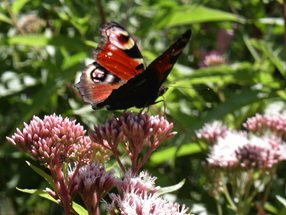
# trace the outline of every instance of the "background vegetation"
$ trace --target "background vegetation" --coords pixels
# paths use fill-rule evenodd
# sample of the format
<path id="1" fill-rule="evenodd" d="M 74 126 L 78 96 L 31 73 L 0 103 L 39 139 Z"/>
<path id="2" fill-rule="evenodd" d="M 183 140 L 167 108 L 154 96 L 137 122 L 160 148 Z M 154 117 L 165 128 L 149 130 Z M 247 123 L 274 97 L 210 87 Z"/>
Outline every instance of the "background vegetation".
<path id="1" fill-rule="evenodd" d="M 109 116 L 119 113 L 102 110 L 93 111 L 90 106 L 84 104 L 73 86 L 84 67 L 99 39 L 99 28 L 105 21 L 116 21 L 127 27 L 136 37 L 148 64 L 189 27 L 193 32 L 193 37 L 170 75 L 167 85 L 169 89 L 164 96 L 164 102 L 151 107 L 149 111 L 154 114 L 163 113 L 164 109 L 169 119 L 173 121 L 178 134 L 170 141 L 164 144 L 152 157 L 146 168 L 153 175 L 158 177 L 157 184 L 161 186 L 170 186 L 186 178 L 185 186 L 174 194 L 176 198 L 190 207 L 199 207 L 210 214 L 216 214 L 216 204 L 209 190 L 207 169 L 204 167 L 207 150 L 199 145 L 193 137 L 196 130 L 212 120 L 222 120 L 232 128 L 239 128 L 246 118 L 256 113 L 271 112 L 284 110 L 286 97 L 285 88 L 286 83 L 283 6 L 283 1 L 267 0 L 230 1 L 184 0 L 132 1 L 118 0 L 83 0 L 79 1 L 65 0 L 32 0 L 2 0 L 0 4 L 0 157 L 0 214 L 55 214 L 62 213 L 62 209 L 56 205 L 38 197 L 21 193 L 14 188 L 43 188 L 47 185 L 23 162 L 30 159 L 7 143 L 5 137 L 12 134 L 17 127 L 22 127 L 22 123 L 31 119 L 33 115 L 41 116 L 55 113 L 74 118 L 85 124 L 87 128 L 97 123 L 104 122 Z M 285 196 L 285 167 L 282 163 L 278 169 L 277 179 L 273 185 L 271 197 L 265 209 L 271 214 L 283 214 L 283 205 L 275 199 L 275 195 Z M 224 209 L 228 215 L 227 204 Z"/>

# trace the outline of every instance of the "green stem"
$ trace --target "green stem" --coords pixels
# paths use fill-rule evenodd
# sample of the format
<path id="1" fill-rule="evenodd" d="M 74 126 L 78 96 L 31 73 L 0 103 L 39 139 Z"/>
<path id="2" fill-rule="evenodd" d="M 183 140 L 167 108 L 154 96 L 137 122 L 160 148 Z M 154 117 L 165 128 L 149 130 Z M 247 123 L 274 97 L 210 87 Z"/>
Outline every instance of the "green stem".
<path id="1" fill-rule="evenodd" d="M 231 209 L 235 211 L 237 211 L 237 207 L 233 201 L 231 197 L 227 187 L 225 183 L 223 183 L 223 193 L 226 199 L 229 204 Z"/>

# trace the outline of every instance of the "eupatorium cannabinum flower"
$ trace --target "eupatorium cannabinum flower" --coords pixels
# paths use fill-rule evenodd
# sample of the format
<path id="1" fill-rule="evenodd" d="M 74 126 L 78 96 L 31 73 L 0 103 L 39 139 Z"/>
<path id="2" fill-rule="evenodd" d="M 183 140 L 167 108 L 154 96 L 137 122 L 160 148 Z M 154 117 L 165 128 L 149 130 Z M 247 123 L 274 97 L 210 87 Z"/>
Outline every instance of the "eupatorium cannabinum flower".
<path id="1" fill-rule="evenodd" d="M 279 136 L 285 136 L 286 134 L 286 114 L 266 115 L 256 114 L 255 116 L 248 119 L 247 120 L 245 124 L 244 122 L 244 127 L 248 129 L 249 131 L 254 132 L 261 133 L 269 131 Z"/>
<path id="2" fill-rule="evenodd" d="M 90 214 L 97 214 L 98 207 L 100 202 L 102 198 L 115 184 L 117 180 L 114 176 L 114 172 L 107 172 L 104 167 L 96 163 L 94 163 L 81 167 L 76 174 L 74 181 L 76 187 L 84 203 Z"/>
<path id="3" fill-rule="evenodd" d="M 36 159 L 48 165 L 51 160 L 56 159 L 64 160 L 72 148 L 71 146 L 77 143 L 84 136 L 86 132 L 81 125 L 77 124 L 73 121 L 67 118 L 62 118 L 61 116 L 57 116 L 54 114 L 50 116 L 45 116 L 43 120 L 35 116 L 32 119 L 29 124 L 24 123 L 24 128 L 21 132 L 18 128 L 15 134 L 11 138 L 7 137 L 8 141 L 22 150 L 29 153 Z"/>
<path id="4" fill-rule="evenodd" d="M 74 120 L 60 116 L 54 114 L 49 116 L 45 116 L 43 120 L 38 117 L 34 116 L 32 120 L 27 125 L 25 122 L 23 130 L 17 129 L 16 133 L 11 137 L 7 137 L 8 141 L 22 150 L 31 154 L 34 159 L 38 160 L 49 167 L 53 161 L 54 163 L 66 161 L 65 159 L 77 161 L 84 158 L 88 162 L 93 161 L 92 159 L 96 157 L 96 151 L 100 151 L 102 157 L 98 158 L 102 160 L 108 159 L 107 153 L 109 153 L 99 145 L 91 141 L 89 137 L 84 135 L 86 132 L 83 127 Z"/>
<path id="5" fill-rule="evenodd" d="M 183 215 L 187 214 L 188 208 L 180 205 L 176 203 L 170 202 L 162 198 L 158 195 L 157 190 L 154 185 L 155 178 L 150 176 L 146 172 L 140 173 L 137 177 L 128 172 L 122 182 L 122 186 L 118 186 L 119 190 L 119 194 L 110 194 L 111 201 L 113 202 L 109 205 L 107 207 L 111 214 L 118 214 L 116 211 L 120 212 L 119 214 L 130 215 Z"/>
<path id="6" fill-rule="evenodd" d="M 237 167 L 239 164 L 238 160 L 236 156 L 236 150 L 238 150 L 240 146 L 241 147 L 242 147 L 248 143 L 248 140 L 245 133 L 231 132 L 230 131 L 225 134 L 225 136 L 221 137 L 218 138 L 216 143 L 211 147 L 210 152 L 207 159 L 209 165 L 216 167 L 220 167 L 231 168 Z"/>
<path id="7" fill-rule="evenodd" d="M 245 132 L 240 132 L 228 131 L 225 136 L 219 137 L 215 143 L 211 146 L 207 161 L 210 166 L 224 168 L 262 168 L 267 169 L 271 168 L 279 162 L 285 159 L 285 152 L 286 146 L 281 139 L 275 136 L 259 136 L 251 135 Z"/>
<path id="8" fill-rule="evenodd" d="M 215 122 L 205 124 L 201 129 L 196 132 L 196 134 L 197 138 L 205 140 L 207 143 L 212 144 L 216 142 L 219 137 L 223 137 L 226 133 L 228 130 L 228 128 L 220 122 L 218 121 L 213 121 Z"/>
<path id="9" fill-rule="evenodd" d="M 90 164 L 95 161 L 102 163 L 108 159 L 108 151 L 101 146 L 92 141 L 89 137 L 84 135 L 86 132 L 80 124 L 76 123 L 76 121 L 53 114 L 49 116 L 45 116 L 43 120 L 34 116 L 32 120 L 27 125 L 25 122 L 23 130 L 17 129 L 16 133 L 11 137 L 7 137 L 8 141 L 22 150 L 32 155 L 33 158 L 40 161 L 50 170 L 52 179 L 53 179 L 55 191 L 50 191 L 49 194 L 61 204 L 65 209 L 66 214 L 69 214 L 72 209 L 72 200 L 76 194 L 76 192 L 82 188 L 79 182 L 79 176 L 86 175 L 88 174 L 82 174 L 87 167 L 80 168 L 84 165 Z M 98 195 L 102 195 L 107 189 L 105 184 L 98 187 Z M 88 169 L 90 173 L 94 173 L 95 166 L 91 165 Z M 102 173 L 102 169 L 99 169 L 102 178 L 98 179 L 102 184 L 102 180 L 106 179 Z M 69 172 L 67 167 L 72 167 L 73 171 Z"/>
<path id="10" fill-rule="evenodd" d="M 173 127 L 173 124 L 167 121 L 165 117 L 161 116 L 150 116 L 145 113 L 141 114 L 125 113 L 122 116 L 114 118 L 108 121 L 103 125 L 95 126 L 94 131 L 91 135 L 92 139 L 103 146 L 112 151 L 123 171 L 125 171 L 124 167 L 120 163 L 118 147 L 119 143 L 123 144 L 125 150 L 127 154 L 130 158 L 132 163 L 132 169 L 134 173 L 138 171 L 143 165 L 150 156 L 153 151 L 164 141 L 174 136 L 175 132 L 172 131 Z M 144 151 L 142 150 L 146 150 L 142 160 L 139 155 Z"/>

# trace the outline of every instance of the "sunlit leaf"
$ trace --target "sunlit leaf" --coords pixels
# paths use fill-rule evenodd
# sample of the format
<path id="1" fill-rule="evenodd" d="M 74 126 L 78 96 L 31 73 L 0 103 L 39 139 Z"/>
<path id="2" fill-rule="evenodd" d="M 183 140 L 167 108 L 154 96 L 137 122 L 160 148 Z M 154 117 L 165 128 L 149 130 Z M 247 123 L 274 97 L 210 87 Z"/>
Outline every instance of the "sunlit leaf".
<path id="1" fill-rule="evenodd" d="M 17 1 L 13 1 L 12 8 L 12 13 L 15 15 L 17 15 L 29 0 L 15 0 Z"/>
<path id="2" fill-rule="evenodd" d="M 169 12 L 167 17 L 166 15 L 163 20 L 162 18 L 159 23 L 157 23 L 158 28 L 159 27 L 169 27 L 179 25 L 183 25 L 195 23 L 211 22 L 222 21 L 228 21 L 239 22 L 243 23 L 244 19 L 234 14 L 215 9 L 208 8 L 200 5 L 187 5 L 189 6 L 183 5 L 185 6 L 179 6 L 173 10 Z"/>
<path id="3" fill-rule="evenodd" d="M 1 21 L 4 22 L 11 24 L 11 19 L 2 13 L 0 13 L 0 23 Z"/>
<path id="4" fill-rule="evenodd" d="M 195 143 L 192 143 L 188 144 L 184 144 L 178 151 L 178 147 L 175 146 L 171 147 L 161 150 L 159 150 L 153 153 L 150 159 L 152 164 L 156 165 L 166 161 L 171 161 L 177 157 L 195 154 L 200 152 L 203 150 L 201 146 Z"/>
<path id="5" fill-rule="evenodd" d="M 164 194 L 173 192 L 178 190 L 182 188 L 185 183 L 185 180 L 181 180 L 180 182 L 174 185 L 166 187 L 160 187 L 159 191 L 158 192 L 159 195 L 163 195 Z"/>
<path id="6" fill-rule="evenodd" d="M 30 194 L 34 194 L 51 201 L 57 204 L 59 204 L 57 200 L 52 197 L 46 192 L 41 190 L 33 189 L 27 189 L 15 188 L 18 190 L 22 192 Z M 87 215 L 88 213 L 82 206 L 77 203 L 73 202 L 72 205 L 73 209 L 80 215 Z"/>

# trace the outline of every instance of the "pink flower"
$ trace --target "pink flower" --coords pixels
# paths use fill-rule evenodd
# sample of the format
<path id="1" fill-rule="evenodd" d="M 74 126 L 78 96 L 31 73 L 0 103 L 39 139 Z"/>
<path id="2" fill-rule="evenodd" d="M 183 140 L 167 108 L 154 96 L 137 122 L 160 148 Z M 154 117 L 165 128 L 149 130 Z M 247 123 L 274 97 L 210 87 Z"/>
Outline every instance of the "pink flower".
<path id="1" fill-rule="evenodd" d="M 202 139 L 211 144 L 215 143 L 219 137 L 224 137 L 228 130 L 228 128 L 220 122 L 218 121 L 213 121 L 215 122 L 205 124 L 201 129 L 196 132 L 196 135 L 198 139 Z"/>
<path id="2" fill-rule="evenodd" d="M 244 127 L 253 132 L 262 133 L 269 131 L 270 131 L 277 135 L 278 136 L 285 136 L 286 134 L 286 116 L 285 114 L 267 115 L 256 114 L 255 116 L 247 119 L 246 123 L 244 123 Z"/>
<path id="3" fill-rule="evenodd" d="M 74 182 L 81 197 L 90 214 L 94 214 L 98 208 L 99 203 L 104 195 L 115 185 L 116 181 L 115 177 L 113 172 L 107 172 L 104 167 L 94 163 L 81 167 L 75 175 Z"/>
<path id="4" fill-rule="evenodd" d="M 231 132 L 227 132 L 224 137 L 219 137 L 216 143 L 211 147 L 210 152 L 207 159 L 209 165 L 214 167 L 229 168 L 235 168 L 239 165 L 239 161 L 236 155 L 236 150 L 248 144 L 248 140 L 246 135 L 245 133 Z"/>
<path id="5" fill-rule="evenodd" d="M 284 153 L 285 145 L 283 144 L 281 139 L 273 137 L 272 138 L 268 137 L 262 137 L 252 136 L 248 143 L 248 144 L 245 145 L 236 150 L 236 156 L 238 159 L 241 167 L 246 168 L 261 168 L 266 169 L 271 168 L 279 162 L 284 159 Z"/>
<path id="6" fill-rule="evenodd" d="M 228 63 L 227 62 L 226 58 L 220 53 L 216 51 L 210 51 L 212 52 L 207 52 L 203 55 L 202 62 L 199 64 L 203 67 L 207 67 L 216 66 L 224 64 Z"/>
<path id="7" fill-rule="evenodd" d="M 112 203 L 106 206 L 111 214 L 117 214 L 114 212 L 119 210 L 120 214 L 137 215 L 180 215 L 187 214 L 188 209 L 184 205 L 182 206 L 176 203 L 170 202 L 158 196 L 157 190 L 154 186 L 155 178 L 149 176 L 146 172 L 140 173 L 137 177 L 133 175 L 129 172 L 125 177 L 121 185 L 118 186 L 119 190 L 119 194 L 110 194 L 110 196 Z"/>
<path id="8" fill-rule="evenodd" d="M 271 168 L 279 162 L 285 159 L 284 153 L 286 148 L 281 139 L 276 137 L 269 137 L 265 136 L 261 137 L 257 136 L 252 136 L 248 137 L 246 133 L 231 132 L 227 132 L 225 137 L 220 137 L 215 144 L 211 147 L 210 152 L 207 159 L 208 164 L 213 167 L 225 168 L 229 169 L 242 168 L 250 169 L 251 168 L 262 168 L 267 169 Z"/>
<path id="9" fill-rule="evenodd" d="M 140 169 L 150 156 L 153 151 L 156 150 L 161 143 L 174 136 L 176 133 L 172 131 L 173 127 L 173 124 L 167 121 L 165 117 L 161 116 L 150 116 L 145 113 L 141 114 L 125 113 L 118 118 L 114 118 L 108 121 L 104 125 L 96 126 L 94 127 L 94 131 L 91 135 L 92 139 L 103 146 L 107 149 L 111 151 L 116 158 L 123 171 L 125 171 L 125 169 L 121 163 L 119 158 L 121 153 L 118 150 L 118 144 L 122 143 L 127 154 L 130 158 L 132 163 L 132 169 L 134 173 Z M 140 158 L 140 154 L 146 149 L 147 151 L 145 154 L 143 159 Z"/>
<path id="10" fill-rule="evenodd" d="M 48 166 L 51 161 L 56 160 L 59 162 L 65 160 L 68 154 L 73 150 L 72 146 L 78 143 L 83 136 L 84 136 L 86 132 L 81 125 L 77 124 L 73 119 L 73 121 L 67 118 L 62 118 L 61 116 L 57 116 L 54 114 L 49 116 L 45 116 L 43 120 L 35 116 L 32 119 L 29 124 L 24 123 L 24 128 L 21 132 L 18 128 L 15 134 L 11 137 L 7 137 L 8 141 L 22 150 L 31 154 L 33 158 L 42 162 Z"/>
<path id="11" fill-rule="evenodd" d="M 124 180 L 123 178 L 122 182 L 118 182 L 118 189 L 122 192 L 127 191 L 136 190 L 137 193 L 140 194 L 154 193 L 158 191 L 158 189 L 159 188 L 155 187 L 155 183 L 156 177 L 151 177 L 148 173 L 143 171 L 139 173 L 139 174 L 136 178 L 135 175 L 130 171 L 128 171 L 125 175 Z"/>
<path id="12" fill-rule="evenodd" d="M 78 173 L 84 171 L 80 168 L 84 165 L 95 161 L 102 163 L 108 159 L 108 154 L 109 152 L 100 145 L 92 141 L 89 137 L 84 135 L 86 132 L 81 125 L 72 120 L 54 115 L 45 116 L 43 120 L 34 116 L 28 125 L 25 123 L 22 131 L 18 129 L 16 133 L 11 137 L 7 137 L 8 141 L 22 150 L 31 154 L 33 158 L 41 162 L 50 170 L 52 179 L 53 179 L 55 191 L 48 192 L 52 197 L 58 200 L 60 204 L 64 207 L 67 214 L 72 210 L 72 201 L 78 189 L 80 189 L 79 184 L 75 180 Z M 74 170 L 69 172 L 67 167 Z M 103 184 L 100 188 L 107 188 Z M 102 189 L 100 195 L 105 191 Z"/>

